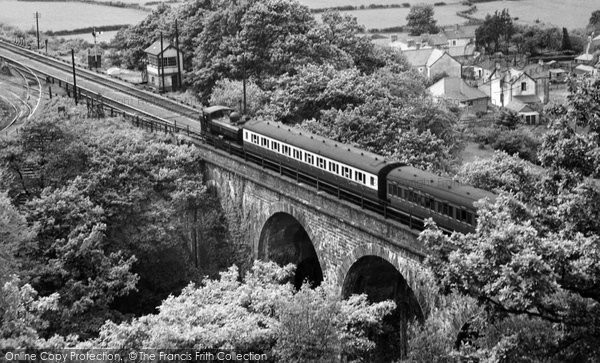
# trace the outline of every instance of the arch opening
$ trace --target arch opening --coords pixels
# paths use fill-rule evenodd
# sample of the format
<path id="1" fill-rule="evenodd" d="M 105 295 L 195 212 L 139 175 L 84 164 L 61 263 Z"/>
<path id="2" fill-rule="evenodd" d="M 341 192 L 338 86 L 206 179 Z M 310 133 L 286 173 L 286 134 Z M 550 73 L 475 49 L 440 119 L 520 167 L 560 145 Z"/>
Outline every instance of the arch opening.
<path id="1" fill-rule="evenodd" d="M 342 288 L 343 297 L 347 298 L 353 294 L 366 294 L 370 302 L 374 303 L 392 299 L 396 304 L 396 309 L 384 319 L 384 326 L 383 333 L 376 336 L 370 337 L 377 343 L 377 348 L 372 354 L 373 361 L 390 362 L 406 357 L 408 341 L 407 331 L 409 322 L 413 320 L 423 321 L 423 313 L 414 293 L 402 275 L 394 265 L 379 256 L 364 256 L 356 261 L 350 268 L 345 278 Z"/>
<path id="2" fill-rule="evenodd" d="M 273 261 L 281 265 L 285 265 L 292 263 L 296 265 L 296 272 L 292 282 L 297 290 L 300 288 L 303 282 L 307 280 L 311 286 L 319 286 L 323 280 L 323 274 L 320 263 L 313 244 L 307 232 L 300 222 L 290 214 L 279 212 L 269 218 L 263 227 L 259 240 L 258 253 L 258 258 L 260 259 Z"/>

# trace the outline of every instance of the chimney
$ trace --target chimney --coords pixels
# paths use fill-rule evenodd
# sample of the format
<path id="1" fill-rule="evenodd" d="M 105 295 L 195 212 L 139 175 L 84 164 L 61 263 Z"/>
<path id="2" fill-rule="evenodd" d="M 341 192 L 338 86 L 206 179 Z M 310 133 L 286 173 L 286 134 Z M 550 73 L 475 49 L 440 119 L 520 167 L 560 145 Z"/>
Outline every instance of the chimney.
<path id="1" fill-rule="evenodd" d="M 586 50 L 586 54 L 589 54 L 592 40 L 592 36 L 590 36 L 592 35 L 588 36 L 588 44 Z"/>

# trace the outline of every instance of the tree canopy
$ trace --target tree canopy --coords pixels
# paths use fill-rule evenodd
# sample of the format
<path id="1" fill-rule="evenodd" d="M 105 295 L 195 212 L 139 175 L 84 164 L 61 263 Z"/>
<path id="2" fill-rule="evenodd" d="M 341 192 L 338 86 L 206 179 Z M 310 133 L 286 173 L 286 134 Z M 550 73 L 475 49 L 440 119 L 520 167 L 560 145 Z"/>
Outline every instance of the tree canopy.
<path id="1" fill-rule="evenodd" d="M 407 28 L 410 35 L 420 35 L 424 33 L 433 34 L 437 33 L 439 30 L 436 25 L 436 21 L 434 18 L 434 11 L 433 6 L 429 5 L 416 5 L 411 7 L 409 13 L 406 18 L 407 22 Z"/>
<path id="2" fill-rule="evenodd" d="M 3 256 L 18 266 L 7 272 L 19 272 L 21 278 L 43 296 L 59 293 L 59 310 L 48 316 L 50 325 L 41 335 L 75 333 L 84 338 L 95 334 L 106 319 L 120 320 L 130 313 L 150 312 L 167 295 L 183 287 L 199 273 L 212 274 L 222 266 L 196 266 L 189 252 L 190 234 L 203 235 L 189 225 L 193 214 L 206 223 L 206 237 L 226 241 L 218 205 L 203 183 L 200 158 L 194 147 L 173 145 L 169 139 L 158 138 L 127 125 L 120 119 L 104 120 L 86 120 L 82 109 L 74 109 L 69 120 L 61 119 L 55 112 L 50 112 L 24 126 L 16 137 L 0 141 L 0 160 L 6 191 L 0 194 L 0 202 L 3 206 L 0 221 Z M 218 253 L 219 244 L 215 244 L 211 253 Z M 49 106 L 54 110 L 62 100 Z M 220 261 L 228 266 L 231 261 Z"/>
<path id="3" fill-rule="evenodd" d="M 496 154 L 492 164 L 477 162 L 461 169 L 461 179 L 477 186 L 502 193 L 495 202 L 480 204 L 478 225 L 474 233 L 445 235 L 436 227 L 431 226 L 419 236 L 431 252 L 426 262 L 431 268 L 443 293 L 459 293 L 473 298 L 485 309 L 473 315 L 469 323 L 479 334 L 461 354 L 473 354 L 481 359 L 519 360 L 523 357 L 533 360 L 592 361 L 600 354 L 597 343 L 600 338 L 600 269 L 600 210 L 596 202 L 600 196 L 600 184 L 584 176 L 596 173 L 588 159 L 597 147 L 596 118 L 598 98 L 594 96 L 599 88 L 593 79 L 578 80 L 573 84 L 566 109 L 557 107 L 551 129 L 541 147 L 541 158 L 549 170 L 536 170 L 504 154 Z M 442 355 L 451 354 L 448 349 Z"/>
<path id="4" fill-rule="evenodd" d="M 232 267 L 221 273 L 219 279 L 205 279 L 200 286 L 188 285 L 178 297 L 171 296 L 162 303 L 157 315 L 147 315 L 122 324 L 108 322 L 104 325 L 98 338 L 82 345 L 86 346 L 119 349 L 138 349 L 144 347 L 160 347 L 202 349 L 208 347 L 219 350 L 226 349 L 241 353 L 251 352 L 259 354 L 267 354 L 272 360 L 290 362 L 323 361 L 333 360 L 342 355 L 358 360 L 375 347 L 371 337 L 376 336 L 381 329 L 383 317 L 391 313 L 396 305 L 390 301 L 370 304 L 364 295 L 355 295 L 346 300 L 340 298 L 335 287 L 326 281 L 318 287 L 312 288 L 306 283 L 297 293 L 289 281 L 294 269 L 291 265 L 281 267 L 272 262 L 256 261 L 252 267 L 240 280 L 238 268 Z"/>

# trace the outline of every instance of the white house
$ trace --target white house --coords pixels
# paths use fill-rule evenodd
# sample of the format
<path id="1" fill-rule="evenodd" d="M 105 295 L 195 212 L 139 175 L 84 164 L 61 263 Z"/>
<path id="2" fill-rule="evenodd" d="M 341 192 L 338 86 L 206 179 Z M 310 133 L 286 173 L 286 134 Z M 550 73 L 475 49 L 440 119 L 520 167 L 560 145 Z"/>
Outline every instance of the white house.
<path id="1" fill-rule="evenodd" d="M 180 84 L 183 59 L 182 52 L 177 50 L 177 48 L 168 42 L 163 42 L 163 46 L 161 50 L 161 40 L 155 42 L 147 48 L 145 50 L 148 60 L 147 69 L 148 83 L 160 91 L 171 91 L 180 88 Z"/>

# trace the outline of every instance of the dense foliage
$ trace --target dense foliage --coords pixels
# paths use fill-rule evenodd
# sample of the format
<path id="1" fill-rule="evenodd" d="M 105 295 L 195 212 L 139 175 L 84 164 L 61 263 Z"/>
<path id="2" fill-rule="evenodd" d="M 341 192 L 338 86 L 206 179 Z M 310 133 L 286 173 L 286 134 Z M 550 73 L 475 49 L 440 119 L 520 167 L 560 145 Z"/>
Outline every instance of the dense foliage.
<path id="1" fill-rule="evenodd" d="M 2 206 L 2 257 L 18 267 L 3 271 L 2 282 L 10 271 L 18 272 L 24 282 L 29 283 L 44 297 L 59 292 L 58 311 L 48 315 L 49 325 L 40 335 L 77 333 L 83 338 L 95 334 L 106 319 L 120 320 L 130 313 L 151 312 L 166 295 L 183 287 L 199 273 L 213 273 L 223 267 L 212 258 L 214 265 L 196 266 L 190 254 L 190 236 L 200 236 L 198 244 L 216 238 L 220 244 L 216 243 L 209 254 L 219 254 L 219 246 L 226 244 L 220 213 L 213 206 L 218 205 L 203 183 L 201 176 L 201 159 L 193 147 L 179 146 L 128 126 L 120 120 L 86 120 L 79 109 L 74 109 L 70 120 L 65 120 L 50 112 L 22 128 L 18 136 L 0 141 L 0 156 L 5 191 L 0 200 Z M 226 266 L 231 263 L 225 259 L 218 259 Z M 198 227 L 191 225 L 192 221 L 198 221 Z"/>
<path id="2" fill-rule="evenodd" d="M 297 293 L 288 281 L 293 273 L 293 266 L 279 267 L 274 263 L 257 261 L 241 280 L 237 268 L 233 267 L 220 274 L 220 278 L 215 280 L 205 279 L 200 286 L 188 285 L 179 296 L 166 299 L 159 308 L 159 314 L 145 316 L 120 324 L 108 323 L 102 327 L 100 337 L 83 345 L 119 349 L 138 349 L 142 347 L 161 347 L 199 349 L 233 350 L 239 353 L 251 352 L 259 354 L 266 353 L 272 360 L 286 362 L 330 361 L 342 355 L 358 359 L 375 347 L 370 337 L 376 336 L 380 329 L 382 319 L 394 309 L 394 302 L 368 303 L 364 295 L 341 300 L 335 287 L 326 282 L 319 287 L 311 288 L 306 284 Z"/>
<path id="3" fill-rule="evenodd" d="M 539 153 L 548 170 L 536 170 L 505 154 L 497 154 L 491 164 L 479 162 L 462 169 L 460 178 L 477 186 L 503 192 L 494 203 L 484 203 L 479 212 L 479 223 L 474 234 L 446 236 L 433 225 L 419 237 L 431 249 L 428 262 L 443 293 L 459 293 L 473 298 L 484 309 L 473 314 L 469 324 L 476 332 L 459 354 L 492 361 L 538 361 L 542 360 L 592 362 L 599 356 L 600 290 L 600 210 L 597 202 L 600 197 L 600 185 L 584 176 L 597 174 L 588 159 L 597 152 L 598 144 L 597 130 L 599 102 L 597 81 L 588 79 L 574 82 L 566 107 L 557 107 L 551 130 L 545 137 Z M 443 340 L 437 339 L 435 343 L 439 358 L 458 354 Z M 447 316 L 441 315 L 432 324 L 442 324 L 449 321 Z M 450 306 L 443 311 L 452 312 Z"/>
<path id="4" fill-rule="evenodd" d="M 434 11 L 433 6 L 429 5 L 416 5 L 411 7 L 410 11 L 406 18 L 407 22 L 406 27 L 410 35 L 416 36 L 424 33 L 427 34 L 436 34 L 439 30 L 436 25 L 436 21 L 434 18 Z"/>

